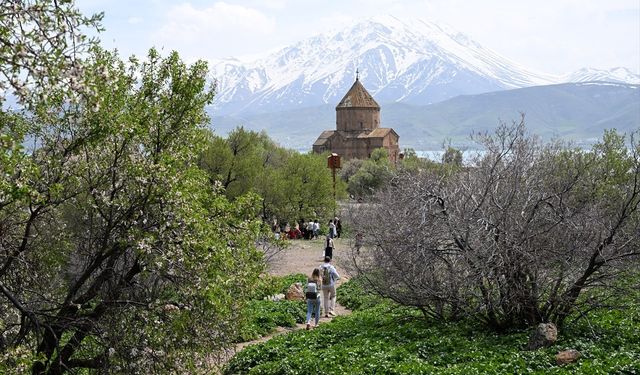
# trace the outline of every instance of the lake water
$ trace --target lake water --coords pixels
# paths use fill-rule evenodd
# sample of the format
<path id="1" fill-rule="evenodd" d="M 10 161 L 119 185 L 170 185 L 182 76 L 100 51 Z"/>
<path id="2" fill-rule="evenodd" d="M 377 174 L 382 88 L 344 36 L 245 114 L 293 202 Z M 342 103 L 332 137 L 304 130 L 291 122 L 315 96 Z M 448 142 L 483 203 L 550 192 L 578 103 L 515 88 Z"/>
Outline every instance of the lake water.
<path id="1" fill-rule="evenodd" d="M 415 151 L 418 157 L 427 159 L 433 161 L 440 162 L 442 161 L 442 157 L 445 151 L 443 150 L 436 150 L 432 151 Z M 475 155 L 483 153 L 483 151 L 479 150 L 467 150 L 463 151 L 462 150 L 463 162 L 464 163 L 468 162 Z"/>

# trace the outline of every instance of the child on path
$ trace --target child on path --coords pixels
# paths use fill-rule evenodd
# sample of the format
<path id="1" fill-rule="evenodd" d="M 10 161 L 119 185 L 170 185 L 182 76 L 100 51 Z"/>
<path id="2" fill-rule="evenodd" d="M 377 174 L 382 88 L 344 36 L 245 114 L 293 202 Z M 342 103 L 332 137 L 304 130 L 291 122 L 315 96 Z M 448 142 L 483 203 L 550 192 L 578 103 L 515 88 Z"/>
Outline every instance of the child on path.
<path id="1" fill-rule="evenodd" d="M 322 279 L 320 275 L 320 270 L 317 268 L 315 268 L 312 273 L 311 277 L 309 278 L 307 283 L 305 295 L 307 304 L 306 327 L 308 331 L 311 327 L 311 318 L 313 313 L 315 319 L 315 323 L 314 327 L 317 327 L 319 322 L 320 316 L 320 292 L 322 285 Z"/>

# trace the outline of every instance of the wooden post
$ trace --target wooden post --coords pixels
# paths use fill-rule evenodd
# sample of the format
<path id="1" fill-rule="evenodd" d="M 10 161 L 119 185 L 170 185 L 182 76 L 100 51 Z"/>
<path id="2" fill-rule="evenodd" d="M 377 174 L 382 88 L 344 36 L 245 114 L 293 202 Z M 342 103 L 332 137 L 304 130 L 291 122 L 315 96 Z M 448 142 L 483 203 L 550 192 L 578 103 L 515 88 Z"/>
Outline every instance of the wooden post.
<path id="1" fill-rule="evenodd" d="M 337 204 L 336 193 L 336 169 L 341 168 L 341 162 L 340 157 L 337 153 L 333 153 L 328 156 L 328 166 L 331 170 L 332 168 L 333 186 L 333 192 L 334 204 L 333 217 L 336 217 L 336 208 Z"/>

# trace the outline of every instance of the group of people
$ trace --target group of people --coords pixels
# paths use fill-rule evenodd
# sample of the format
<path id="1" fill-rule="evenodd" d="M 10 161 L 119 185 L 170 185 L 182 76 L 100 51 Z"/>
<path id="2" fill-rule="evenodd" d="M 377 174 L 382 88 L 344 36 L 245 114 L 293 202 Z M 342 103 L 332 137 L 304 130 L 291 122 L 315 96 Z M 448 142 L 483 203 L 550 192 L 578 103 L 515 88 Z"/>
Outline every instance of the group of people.
<path id="1" fill-rule="evenodd" d="M 321 315 L 321 306 L 324 311 L 325 318 L 336 316 L 335 312 L 336 296 L 336 283 L 340 276 L 335 268 L 331 263 L 331 256 L 325 256 L 323 264 L 313 270 L 305 288 L 305 294 L 307 306 L 306 323 L 306 330 L 311 329 L 311 320 L 313 315 L 315 322 L 314 327 L 318 325 Z M 323 298 L 321 299 L 321 293 Z"/>
<path id="2" fill-rule="evenodd" d="M 328 221 L 328 230 L 324 250 L 324 260 L 323 264 L 313 270 L 305 288 L 305 294 L 307 306 L 306 323 L 306 328 L 311 329 L 313 316 L 316 327 L 319 323 L 322 309 L 326 318 L 336 316 L 335 312 L 336 298 L 336 283 L 340 276 L 335 268 L 331 263 L 333 256 L 334 244 L 333 239 L 341 237 L 342 225 L 339 218 L 337 217 Z M 311 239 L 317 238 L 320 228 L 317 220 L 309 222 L 306 226 L 309 236 L 303 237 Z M 358 250 L 362 243 L 362 234 L 358 233 L 356 239 Z"/>
<path id="3" fill-rule="evenodd" d="M 282 226 L 277 225 L 277 220 L 274 219 L 272 229 L 277 236 L 286 239 L 305 239 L 309 240 L 318 239 L 321 232 L 321 227 L 319 222 L 317 219 L 308 221 L 308 222 L 303 219 L 292 227 L 287 223 Z M 328 221 L 328 235 L 332 238 L 339 238 L 342 231 L 342 226 L 340 218 L 336 217 Z"/>

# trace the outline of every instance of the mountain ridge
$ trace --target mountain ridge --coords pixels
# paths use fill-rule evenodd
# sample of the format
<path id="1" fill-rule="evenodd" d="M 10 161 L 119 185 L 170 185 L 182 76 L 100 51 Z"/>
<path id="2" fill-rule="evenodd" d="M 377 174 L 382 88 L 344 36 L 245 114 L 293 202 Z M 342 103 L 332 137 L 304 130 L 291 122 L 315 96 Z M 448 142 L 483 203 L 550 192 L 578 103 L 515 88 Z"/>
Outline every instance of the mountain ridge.
<path id="1" fill-rule="evenodd" d="M 449 27 L 422 20 L 400 20 L 390 15 L 362 21 L 341 30 L 310 37 L 271 53 L 265 57 L 249 63 L 243 63 L 235 59 L 228 59 L 214 63 L 212 69 L 218 83 L 218 92 L 212 107 L 219 115 L 230 115 L 264 113 L 336 103 L 352 83 L 357 69 L 366 88 L 381 102 L 396 102 L 420 105 L 440 102 L 459 95 L 470 95 L 501 90 L 559 83 L 597 80 L 634 83 L 640 83 L 640 77 L 626 68 L 616 68 L 609 70 L 586 68 L 561 76 L 533 72 L 482 46 L 470 37 Z"/>

